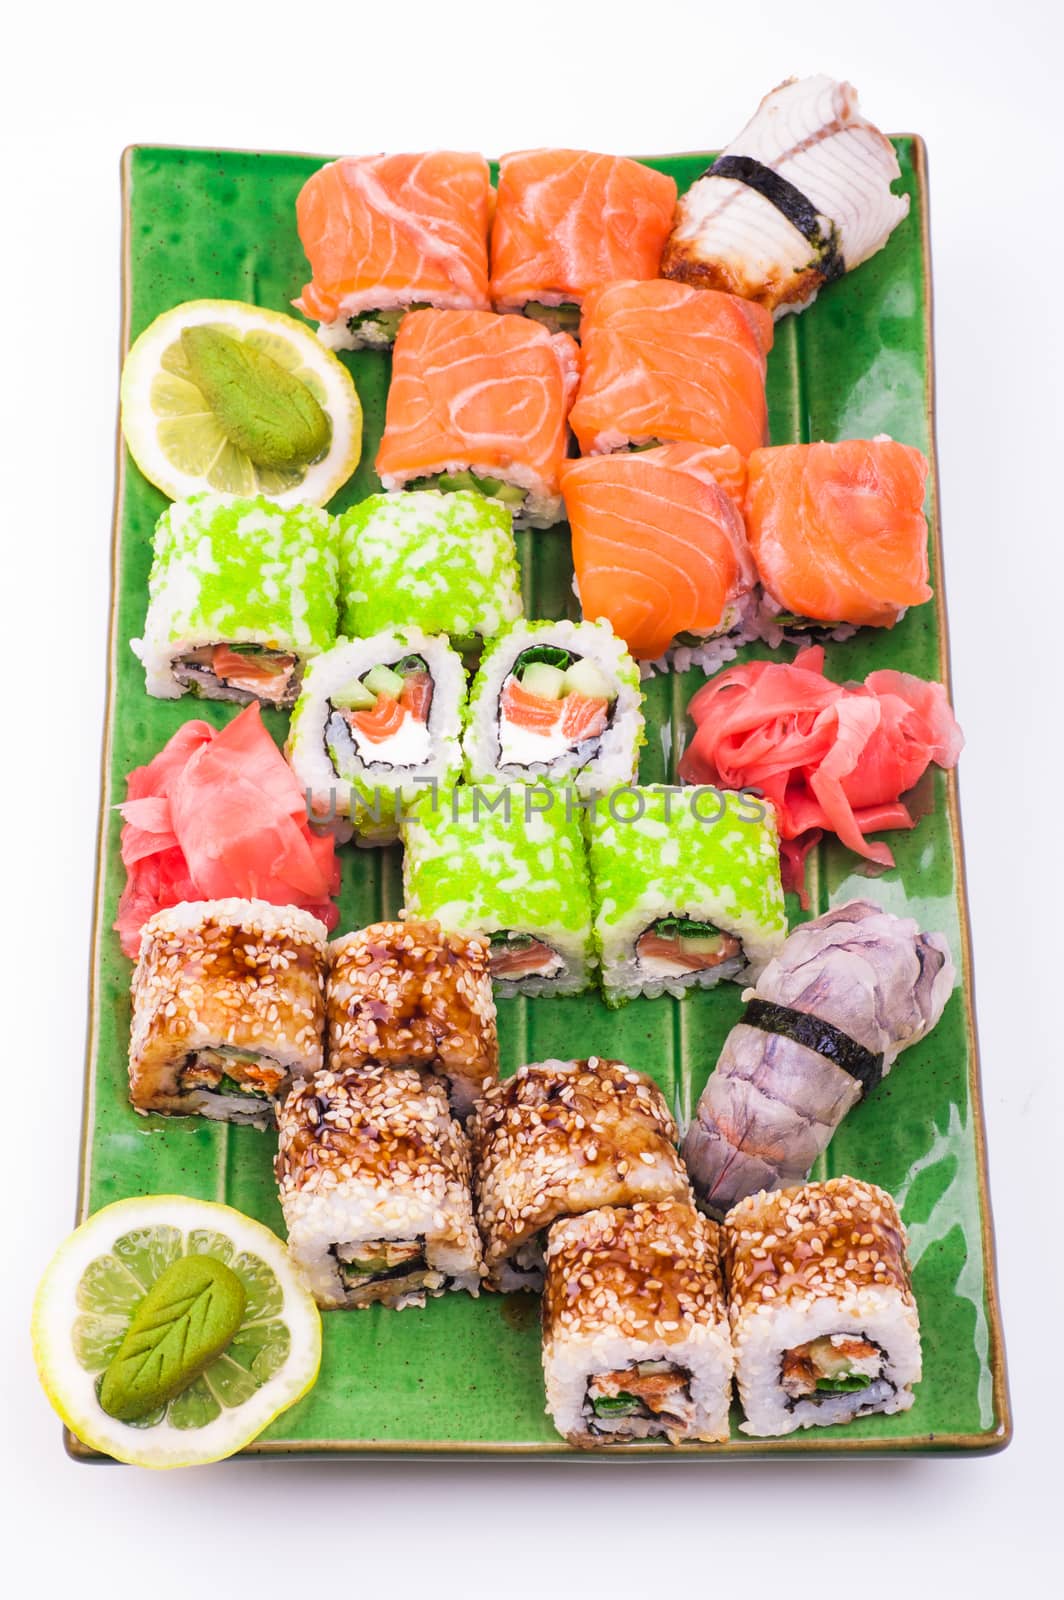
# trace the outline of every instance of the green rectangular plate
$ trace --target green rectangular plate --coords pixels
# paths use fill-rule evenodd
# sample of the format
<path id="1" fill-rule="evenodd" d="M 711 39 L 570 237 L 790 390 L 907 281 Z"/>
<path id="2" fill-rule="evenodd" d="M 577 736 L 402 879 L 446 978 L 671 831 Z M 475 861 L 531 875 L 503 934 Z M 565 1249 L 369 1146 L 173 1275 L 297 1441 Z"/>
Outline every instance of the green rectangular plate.
<path id="1" fill-rule="evenodd" d="M 972 1006 L 971 971 L 955 777 L 935 771 L 916 830 L 891 836 L 898 864 L 871 884 L 856 858 L 830 843 L 809 863 L 813 905 L 818 911 L 869 891 L 888 908 L 948 934 L 962 975 L 940 1024 L 846 1120 L 817 1175 L 849 1173 L 881 1184 L 897 1196 L 909 1228 L 924 1347 L 924 1376 L 911 1411 L 775 1441 L 752 1441 L 736 1431 L 726 1446 L 623 1445 L 602 1453 L 642 1459 L 1001 1448 L 1011 1431 L 997 1300 Z M 113 589 L 80 1216 L 127 1195 L 164 1191 L 228 1202 L 284 1234 L 271 1171 L 274 1139 L 255 1130 L 134 1115 L 125 1096 L 129 966 L 111 929 L 123 880 L 117 812 L 127 770 L 148 760 L 188 716 L 224 723 L 231 707 L 149 699 L 128 639 L 142 632 L 153 525 L 166 502 L 119 449 L 113 552 Z M 326 1312 L 323 1366 L 317 1387 L 251 1446 L 252 1453 L 569 1455 L 544 1412 L 536 1299 L 451 1294 L 416 1312 Z M 884 430 L 934 456 L 926 165 L 922 142 L 908 135 L 895 140 L 911 211 L 880 255 L 825 291 L 813 309 L 779 322 L 768 369 L 773 442 L 869 436 Z M 305 264 L 294 225 L 295 194 L 321 157 L 137 146 L 124 158 L 124 349 L 157 314 L 188 298 L 234 297 L 286 312 L 304 282 Z M 682 1118 L 689 1114 L 741 1005 L 737 986 L 687 997 L 640 1000 L 611 1015 L 597 997 L 505 1001 L 499 1008 L 504 1071 L 544 1057 L 616 1056 L 655 1076 Z M 949 671 L 935 481 L 931 488 L 933 603 L 912 610 L 893 632 L 866 631 L 827 652 L 831 676 L 855 679 L 880 666 L 944 679 Z M 401 902 L 399 853 L 344 850 L 341 931 L 393 914 Z M 643 781 L 671 780 L 685 737 L 685 706 L 702 675 L 695 672 L 651 681 Z M 573 608 L 567 530 L 520 535 L 527 614 L 561 616 Z M 382 425 L 389 361 L 382 353 L 345 354 L 366 410 L 363 464 L 333 505 L 338 510 L 377 488 L 372 465 Z M 710 159 L 692 154 L 652 159 L 685 189 Z M 280 739 L 285 719 L 271 713 L 269 725 Z"/>

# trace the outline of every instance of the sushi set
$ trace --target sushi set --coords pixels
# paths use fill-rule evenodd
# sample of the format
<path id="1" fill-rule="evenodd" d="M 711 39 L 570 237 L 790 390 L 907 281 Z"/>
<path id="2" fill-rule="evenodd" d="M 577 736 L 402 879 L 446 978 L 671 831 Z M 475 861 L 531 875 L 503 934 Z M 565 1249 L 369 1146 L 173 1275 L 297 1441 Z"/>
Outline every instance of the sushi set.
<path id="1" fill-rule="evenodd" d="M 926 161 L 918 138 L 886 138 L 862 116 L 851 86 L 816 77 L 781 84 L 723 154 L 636 159 L 572 150 L 322 158 L 135 146 L 124 157 L 124 329 L 111 647 L 79 1225 L 46 1272 L 33 1313 L 38 1370 L 76 1457 L 175 1467 L 235 1454 L 496 1454 L 618 1459 L 1001 1448 L 1010 1429 L 985 1164 L 955 772 L 964 741 L 950 705 L 934 459 Z"/>

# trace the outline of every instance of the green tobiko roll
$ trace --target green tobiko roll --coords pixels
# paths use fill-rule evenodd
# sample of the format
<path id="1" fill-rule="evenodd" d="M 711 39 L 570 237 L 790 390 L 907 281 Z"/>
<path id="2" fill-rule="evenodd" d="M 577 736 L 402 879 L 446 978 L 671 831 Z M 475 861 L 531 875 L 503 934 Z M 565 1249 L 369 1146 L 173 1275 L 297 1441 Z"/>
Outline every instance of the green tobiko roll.
<path id="1" fill-rule="evenodd" d="M 156 524 L 144 637 L 131 643 L 145 667 L 147 692 L 159 698 L 177 698 L 189 690 L 208 698 L 289 706 L 294 702 L 306 661 L 335 644 L 339 571 L 336 521 L 322 510 L 305 506 L 282 508 L 266 498 L 240 499 L 204 494 L 171 504 Z"/>
<path id="2" fill-rule="evenodd" d="M 436 918 L 445 929 L 466 934 L 480 932 L 490 937 L 492 974 L 502 993 L 563 994 L 580 992 L 588 986 L 593 962 L 590 885 L 579 809 L 545 786 L 479 784 L 427 791 L 403 819 L 405 911 L 409 918 Z"/>
<path id="3" fill-rule="evenodd" d="M 447 634 L 458 648 L 467 650 L 494 636 L 522 613 L 520 576 L 509 509 L 474 492 L 409 491 L 374 495 L 349 510 L 340 520 L 341 580 L 344 632 L 353 637 L 366 637 L 391 626 L 419 626 L 426 634 Z"/>
<path id="4" fill-rule="evenodd" d="M 780 873 L 778 832 L 773 807 L 752 794 L 704 788 L 652 787 L 615 789 L 588 815 L 589 845 L 595 907 L 595 932 L 607 1001 L 615 1006 L 638 995 L 682 994 L 691 986 L 710 986 L 723 979 L 753 981 L 786 938 L 787 926 Z"/>

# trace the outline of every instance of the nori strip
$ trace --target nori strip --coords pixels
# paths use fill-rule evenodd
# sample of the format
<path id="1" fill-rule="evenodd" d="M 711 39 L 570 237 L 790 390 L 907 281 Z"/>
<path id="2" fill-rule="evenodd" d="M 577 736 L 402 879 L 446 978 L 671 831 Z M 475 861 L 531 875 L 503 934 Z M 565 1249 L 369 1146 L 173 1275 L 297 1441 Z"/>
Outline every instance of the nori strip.
<path id="1" fill-rule="evenodd" d="M 725 178 L 743 183 L 768 200 L 816 249 L 819 259 L 819 267 L 825 281 L 829 282 L 845 273 L 846 265 L 838 245 L 838 233 L 833 223 L 826 237 L 821 224 L 821 215 L 806 195 L 779 174 L 750 156 L 721 156 L 703 176 Z"/>
<path id="2" fill-rule="evenodd" d="M 791 1039 L 828 1059 L 860 1083 L 864 1093 L 869 1092 L 883 1077 L 883 1053 L 873 1053 L 836 1027 L 820 1018 L 756 998 L 748 1002 L 741 1020 L 750 1026 Z"/>

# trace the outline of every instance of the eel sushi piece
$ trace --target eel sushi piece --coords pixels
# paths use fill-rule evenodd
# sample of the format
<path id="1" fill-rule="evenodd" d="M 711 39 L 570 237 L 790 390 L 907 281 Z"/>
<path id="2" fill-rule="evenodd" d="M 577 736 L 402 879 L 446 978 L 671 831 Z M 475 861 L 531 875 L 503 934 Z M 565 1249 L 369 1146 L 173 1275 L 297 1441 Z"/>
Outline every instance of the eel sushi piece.
<path id="1" fill-rule="evenodd" d="M 943 935 L 923 933 L 912 919 L 897 917 L 869 901 L 853 901 L 795 929 L 749 991 L 743 1018 L 731 1031 L 699 1101 L 682 1150 L 701 1204 L 718 1215 L 747 1195 L 804 1181 L 847 1112 L 887 1073 L 899 1053 L 925 1037 L 938 1022 L 955 982 L 955 970 Z"/>
<path id="2" fill-rule="evenodd" d="M 436 922 L 382 922 L 346 935 L 329 945 L 325 998 L 328 1060 L 332 1072 L 382 1066 L 412 1066 L 439 1077 L 448 1093 L 455 1115 L 464 1121 L 481 1091 L 498 1078 L 499 1053 L 487 938 L 445 932 Z"/>
<path id="3" fill-rule="evenodd" d="M 485 655 L 472 688 L 464 745 L 467 777 L 472 781 L 570 782 L 581 795 L 594 794 L 635 779 L 640 746 L 645 742 L 639 669 L 606 622 L 517 622 L 495 640 Z"/>
<path id="4" fill-rule="evenodd" d="M 488 1089 L 475 1108 L 470 1124 L 477 1220 L 484 1242 L 488 1286 L 503 1292 L 543 1288 L 546 1231 L 557 1219 L 608 1205 L 620 1206 L 674 1199 L 691 1205 L 690 1183 L 675 1149 L 676 1126 L 660 1089 L 649 1077 L 632 1071 L 622 1062 L 593 1057 L 576 1061 L 550 1060 L 520 1067 L 515 1075 Z"/>
<path id="5" fill-rule="evenodd" d="M 484 783 L 425 792 L 405 810 L 402 823 L 404 900 L 407 917 L 435 919 L 451 931 L 488 936 L 492 976 L 501 995 L 575 994 L 588 988 L 594 963 L 590 884 L 578 802 L 542 783 L 501 785 Z"/>
<path id="6" fill-rule="evenodd" d="M 583 297 L 590 289 L 617 279 L 646 280 L 657 276 L 663 248 L 672 226 L 677 192 L 674 180 L 631 158 L 567 149 L 539 149 L 506 154 L 500 159 L 497 204 L 491 239 L 491 291 L 497 311 L 520 311 L 554 330 L 578 334 Z"/>
<path id="7" fill-rule="evenodd" d="M 746 1197 L 727 1214 L 723 1227 L 726 1279 L 738 1387 L 744 1413 L 743 1432 L 764 1437 L 784 1436 L 800 1428 L 836 1425 L 874 1414 L 892 1415 L 913 1405 L 912 1387 L 922 1375 L 918 1308 L 912 1291 L 905 1230 L 892 1197 L 883 1190 L 845 1175 L 819 1183 Z"/>
<path id="8" fill-rule="evenodd" d="M 729 291 L 759 303 L 778 317 L 810 305 L 823 285 L 854 269 L 882 248 L 909 210 L 909 198 L 890 191 L 901 172 L 892 143 L 860 113 L 856 90 L 847 83 L 818 75 L 786 81 L 764 97 L 751 121 L 679 201 L 675 225 L 662 257 L 661 276 L 701 288 Z"/>
<path id="9" fill-rule="evenodd" d="M 189 691 L 202 698 L 248 704 L 254 701 L 286 709 L 294 705 L 307 661 L 336 642 L 338 582 L 337 526 L 327 512 L 302 505 L 284 509 L 265 497 L 242 499 L 203 493 L 169 505 L 156 524 L 144 637 L 130 642 L 145 668 L 147 693 L 158 698 L 176 699 Z"/>
<path id="10" fill-rule="evenodd" d="M 741 513 L 746 477 L 745 462 L 733 446 L 718 447 L 681 442 L 641 450 L 586 457 L 568 462 L 562 470 L 562 489 L 571 529 L 576 588 L 584 617 L 605 619 L 638 660 L 685 671 L 691 664 L 713 672 L 756 633 L 759 621 L 755 592 L 756 574 Z"/>
<path id="11" fill-rule="evenodd" d="M 909 607 L 929 601 L 928 528 L 923 509 L 928 462 L 920 451 L 881 435 L 873 439 L 780 446 L 754 451 L 749 460 L 746 523 L 753 557 L 765 594 L 765 623 L 783 634 L 808 632 L 811 624 L 893 627 Z"/>
<path id="12" fill-rule="evenodd" d="M 403 494 L 373 494 L 340 517 L 341 631 L 349 638 L 366 637 L 396 626 L 419 626 L 426 634 L 446 634 L 459 653 L 472 655 L 522 614 L 520 576 L 510 508 L 471 491 L 410 491 Z"/>
<path id="13" fill-rule="evenodd" d="M 543 1311 L 543 1360 L 548 1412 L 570 1444 L 582 1449 L 642 1440 L 725 1442 L 728 1438 L 733 1360 L 720 1261 L 719 1228 L 686 1203 L 672 1200 L 658 1203 L 639 1202 L 629 1208 L 605 1207 L 556 1221 L 548 1235 Z"/>
<path id="14" fill-rule="evenodd" d="M 615 1007 L 636 996 L 683 995 L 689 988 L 756 977 L 783 943 L 787 927 L 779 861 L 779 844 L 774 811 L 752 796 L 714 789 L 687 790 L 663 786 L 617 789 L 587 819 L 597 939 L 606 1003 Z"/>
<path id="15" fill-rule="evenodd" d="M 762 307 L 729 293 L 705 292 L 659 279 L 642 282 L 619 281 L 590 292 L 585 301 L 581 332 L 583 356 L 582 375 L 569 420 L 584 456 L 674 441 L 733 447 L 743 459 L 767 442 L 766 366 L 773 339 L 772 317 Z"/>
<path id="16" fill-rule="evenodd" d="M 338 645 L 310 662 L 291 721 L 285 754 L 315 813 L 328 825 L 347 817 L 364 845 L 392 843 L 397 837 L 404 803 L 424 794 L 423 786 L 452 782 L 461 771 L 460 737 L 466 697 L 466 681 L 462 661 L 444 636 L 429 637 L 416 628 L 394 629 Z"/>
<path id="17" fill-rule="evenodd" d="M 275 1100 L 289 1081 L 317 1071 L 323 1064 L 325 926 L 306 911 L 256 900 L 225 899 L 181 904 L 157 912 L 144 926 L 131 990 L 132 1022 L 129 1046 L 129 1088 L 131 1104 L 141 1114 L 192 1115 L 264 1128 L 274 1125 Z"/>
<path id="18" fill-rule="evenodd" d="M 477 311 L 421 311 L 407 315 L 395 344 L 384 431 L 375 465 L 385 490 L 412 489 L 475 490 L 510 507 L 516 526 L 550 527 L 563 517 L 559 478 L 568 445 L 567 419 L 578 376 L 579 348 L 568 334 L 553 334 L 530 318 Z"/>
<path id="19" fill-rule="evenodd" d="M 419 1305 L 452 1289 L 478 1295 L 481 1277 L 481 1247 L 471 1210 L 469 1148 L 464 1134 L 450 1113 L 443 1083 L 412 1068 L 381 1068 L 373 1070 L 322 1071 L 299 1082 L 278 1109 L 279 1140 L 275 1168 L 291 1258 L 315 1301 L 324 1308 L 360 1309 L 376 1304 L 395 1309 Z"/>
<path id="20" fill-rule="evenodd" d="M 391 346 L 406 313 L 413 307 L 489 308 L 488 236 L 494 199 L 487 162 L 479 154 L 437 151 L 413 154 L 349 156 L 323 166 L 306 181 L 296 200 L 297 228 L 313 276 L 294 305 L 309 318 L 318 320 L 321 341 L 334 349 Z"/>

